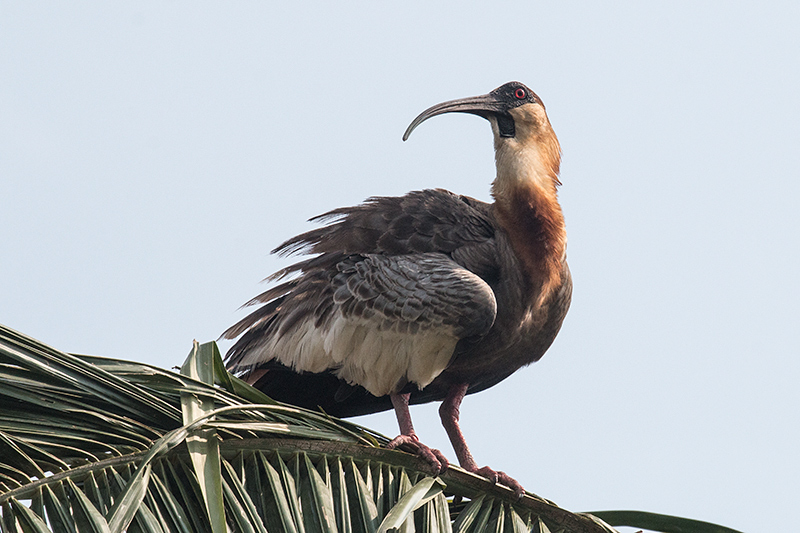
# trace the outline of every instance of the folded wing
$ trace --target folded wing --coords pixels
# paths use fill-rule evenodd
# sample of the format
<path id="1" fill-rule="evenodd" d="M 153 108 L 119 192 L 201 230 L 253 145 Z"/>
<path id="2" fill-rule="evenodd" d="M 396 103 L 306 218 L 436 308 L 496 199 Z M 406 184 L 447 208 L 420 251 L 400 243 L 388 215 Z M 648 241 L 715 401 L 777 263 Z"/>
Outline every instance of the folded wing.
<path id="1" fill-rule="evenodd" d="M 226 336 L 234 337 L 242 331 L 248 330 L 230 351 L 228 366 L 232 371 L 241 373 L 256 369 L 259 364 L 274 360 L 299 372 L 331 372 L 348 383 L 361 385 L 376 397 L 396 392 L 410 382 L 422 389 L 444 370 L 449 362 L 457 342 L 462 338 L 483 336 L 493 325 L 497 309 L 494 293 L 482 279 L 440 252 L 391 256 L 355 254 L 343 257 L 331 267 L 306 270 L 302 277 L 272 288 L 254 301 L 266 301 L 264 305 L 227 332 Z"/>

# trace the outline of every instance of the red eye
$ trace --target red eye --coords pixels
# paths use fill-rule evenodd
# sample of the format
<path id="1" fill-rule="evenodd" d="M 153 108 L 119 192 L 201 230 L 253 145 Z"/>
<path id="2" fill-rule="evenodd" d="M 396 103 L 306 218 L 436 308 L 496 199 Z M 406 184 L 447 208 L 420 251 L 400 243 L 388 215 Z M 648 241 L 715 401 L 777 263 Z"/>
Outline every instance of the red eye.
<path id="1" fill-rule="evenodd" d="M 517 99 L 523 99 L 526 97 L 526 93 L 524 89 L 520 88 L 519 88 L 515 90 L 514 94 Z"/>

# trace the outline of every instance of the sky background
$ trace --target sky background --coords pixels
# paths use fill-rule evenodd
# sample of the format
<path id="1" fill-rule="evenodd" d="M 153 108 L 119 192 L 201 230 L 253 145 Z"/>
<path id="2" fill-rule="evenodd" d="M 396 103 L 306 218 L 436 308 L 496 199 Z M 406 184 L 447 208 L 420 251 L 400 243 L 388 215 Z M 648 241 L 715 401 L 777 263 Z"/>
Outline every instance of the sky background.
<path id="1" fill-rule="evenodd" d="M 210 342 L 246 313 L 238 307 L 264 288 L 259 281 L 286 263 L 268 252 L 288 237 L 312 228 L 308 217 L 376 195 L 395 195 L 438 186 L 488 201 L 494 166 L 489 123 L 471 115 L 446 115 L 424 123 L 405 144 L 401 134 L 419 111 L 444 100 L 482 94 L 512 79 L 524 82 L 541 96 L 563 147 L 561 200 L 569 234 L 568 256 L 575 283 L 573 305 L 557 340 L 542 361 L 463 403 L 462 425 L 477 461 L 508 472 L 527 488 L 571 510 L 640 509 L 713 521 L 748 532 L 793 529 L 800 490 L 800 209 L 800 2 L 405 2 L 394 5 L 375 2 L 5 2 L 0 9 L 0 322 L 63 350 L 137 360 L 168 367 L 181 364 L 194 339 Z M 421 439 L 454 457 L 433 404 L 411 409 Z M 358 419 L 391 437 L 398 431 L 391 412 Z"/>

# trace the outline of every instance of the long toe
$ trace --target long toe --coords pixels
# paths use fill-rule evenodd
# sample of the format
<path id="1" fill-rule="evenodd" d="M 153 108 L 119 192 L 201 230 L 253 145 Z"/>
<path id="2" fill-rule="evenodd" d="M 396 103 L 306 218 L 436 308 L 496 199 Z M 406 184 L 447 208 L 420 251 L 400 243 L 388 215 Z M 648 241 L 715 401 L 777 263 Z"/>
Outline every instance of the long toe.
<path id="1" fill-rule="evenodd" d="M 391 450 L 407 445 L 414 446 L 419 443 L 418 439 L 408 435 L 404 435 L 400 434 L 389 442 L 385 447 Z"/>
<path id="2" fill-rule="evenodd" d="M 487 478 L 491 481 L 496 484 L 498 483 L 506 486 L 513 490 L 518 498 L 520 498 L 524 495 L 525 490 L 519 482 L 502 471 L 495 471 L 487 466 L 474 470 L 473 473 Z"/>
<path id="3" fill-rule="evenodd" d="M 440 469 L 439 473 L 443 473 L 449 466 L 449 461 L 441 451 L 437 449 L 431 448 L 426 447 L 438 460 L 440 464 Z"/>
<path id="4" fill-rule="evenodd" d="M 386 445 L 386 449 L 395 449 L 402 448 L 418 455 L 432 466 L 437 474 L 444 472 L 449 466 L 449 462 L 441 451 L 429 447 L 421 443 L 415 436 L 403 435 L 399 435 Z"/>

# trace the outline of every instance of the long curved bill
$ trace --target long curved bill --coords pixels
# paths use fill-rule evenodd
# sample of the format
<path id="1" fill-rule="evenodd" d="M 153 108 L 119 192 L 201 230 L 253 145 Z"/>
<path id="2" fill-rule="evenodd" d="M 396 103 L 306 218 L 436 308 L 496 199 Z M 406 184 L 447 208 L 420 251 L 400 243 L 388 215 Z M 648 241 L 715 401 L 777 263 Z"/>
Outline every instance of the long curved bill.
<path id="1" fill-rule="evenodd" d="M 454 112 L 459 112 L 475 114 L 486 118 L 489 113 L 498 113 L 503 111 L 500 100 L 494 95 L 490 93 L 484 95 L 453 100 L 434 105 L 426 110 L 416 117 L 408 127 L 403 136 L 403 141 L 407 140 L 414 129 L 420 124 L 426 120 L 437 115 Z"/>

